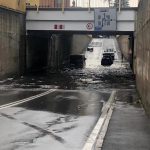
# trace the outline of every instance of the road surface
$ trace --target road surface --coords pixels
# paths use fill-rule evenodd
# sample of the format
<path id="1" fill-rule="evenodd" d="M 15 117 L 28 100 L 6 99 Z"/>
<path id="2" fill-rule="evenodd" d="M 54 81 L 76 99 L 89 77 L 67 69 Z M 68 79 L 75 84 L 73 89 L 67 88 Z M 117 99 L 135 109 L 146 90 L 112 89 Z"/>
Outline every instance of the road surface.
<path id="1" fill-rule="evenodd" d="M 81 150 L 101 114 L 101 109 L 107 101 L 113 89 L 133 89 L 135 88 L 133 75 L 129 68 L 129 64 L 125 62 L 121 62 L 119 50 L 117 48 L 115 39 L 100 39 L 92 39 L 94 49 L 93 52 L 86 51 L 86 64 L 84 69 L 69 69 L 67 68 L 62 71 L 52 73 L 49 71 L 45 73 L 37 74 L 32 74 L 18 78 L 10 78 L 0 81 L 0 131 L 1 135 L 0 142 L 0 150 L 66 150 Z M 116 48 L 117 52 L 115 57 L 115 61 L 113 65 L 109 67 L 104 67 L 100 65 L 103 51 L 108 45 L 112 47 Z"/>

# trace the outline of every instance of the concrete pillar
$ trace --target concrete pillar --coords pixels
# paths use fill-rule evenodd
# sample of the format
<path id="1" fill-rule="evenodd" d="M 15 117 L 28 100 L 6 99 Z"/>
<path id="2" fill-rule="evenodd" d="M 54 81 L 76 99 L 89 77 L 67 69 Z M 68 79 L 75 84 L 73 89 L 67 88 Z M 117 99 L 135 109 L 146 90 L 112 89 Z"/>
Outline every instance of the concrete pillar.
<path id="1" fill-rule="evenodd" d="M 134 36 L 132 35 L 122 35 L 117 38 L 119 45 L 119 46 L 124 57 L 130 64 L 130 65 L 133 70 L 133 62 L 134 56 L 133 58 L 134 54 Z"/>
<path id="2" fill-rule="evenodd" d="M 50 44 L 51 42 L 49 49 L 49 59 L 48 64 L 50 69 L 59 69 L 65 66 L 69 62 L 69 58 L 71 43 L 71 36 L 69 35 L 57 34 L 53 34 L 51 37 L 51 39 Z"/>

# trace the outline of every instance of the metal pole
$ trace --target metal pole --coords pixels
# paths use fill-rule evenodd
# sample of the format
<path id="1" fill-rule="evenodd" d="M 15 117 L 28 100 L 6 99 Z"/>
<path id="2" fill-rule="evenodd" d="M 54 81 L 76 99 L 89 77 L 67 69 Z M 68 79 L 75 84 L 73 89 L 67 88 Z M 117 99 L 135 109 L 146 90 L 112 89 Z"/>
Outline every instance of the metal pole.
<path id="1" fill-rule="evenodd" d="M 36 4 L 37 8 L 37 12 L 39 12 L 40 1 L 39 0 L 35 1 L 38 2 Z"/>
<path id="2" fill-rule="evenodd" d="M 109 6 L 110 8 L 110 0 L 108 0 Z"/>
<path id="3" fill-rule="evenodd" d="M 88 10 L 90 13 L 90 8 L 91 2 L 90 4 L 91 0 L 89 0 L 89 6 Z"/>
<path id="4" fill-rule="evenodd" d="M 62 0 L 62 13 L 64 13 L 64 0 Z"/>
<path id="5" fill-rule="evenodd" d="M 121 9 L 121 0 L 119 0 L 119 13 Z"/>

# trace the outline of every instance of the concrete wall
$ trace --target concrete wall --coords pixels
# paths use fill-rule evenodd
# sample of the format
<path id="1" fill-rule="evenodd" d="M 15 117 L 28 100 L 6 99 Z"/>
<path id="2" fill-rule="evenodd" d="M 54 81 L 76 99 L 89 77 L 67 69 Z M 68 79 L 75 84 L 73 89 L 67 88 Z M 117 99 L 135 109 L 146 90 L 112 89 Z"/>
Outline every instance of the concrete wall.
<path id="1" fill-rule="evenodd" d="M 78 35 L 73 35 L 72 40 L 72 45 L 70 53 L 72 55 L 83 54 L 85 52 L 88 45 L 92 39 L 93 38 L 88 35 L 80 35 L 76 34 Z"/>
<path id="2" fill-rule="evenodd" d="M 49 54 L 48 67 L 51 69 L 59 69 L 67 65 L 67 64 L 69 60 L 69 56 L 71 44 L 71 37 L 70 35 L 58 34 L 53 34 L 51 38 L 51 46 L 49 47 L 49 51 L 48 56 Z"/>
<path id="3" fill-rule="evenodd" d="M 25 45 L 24 41 L 25 37 L 25 14 L 1 8 L 0 9 L 0 77 L 12 74 L 18 74 L 23 72 L 25 63 L 24 62 L 25 49 L 24 45 Z"/>
<path id="4" fill-rule="evenodd" d="M 124 56 L 125 59 L 128 60 L 129 60 L 129 36 L 125 35 L 121 35 L 123 36 L 120 36 L 117 38 L 119 45 L 121 51 Z"/>
<path id="5" fill-rule="evenodd" d="M 150 115 L 150 10 L 149 5 L 150 7 L 150 1 L 148 0 L 141 0 L 139 4 L 139 6 L 137 16 L 137 21 L 135 39 L 135 45 L 134 62 L 134 70 L 136 74 L 136 78 L 137 88 L 141 97 L 142 101 L 143 104 L 149 115 Z"/>

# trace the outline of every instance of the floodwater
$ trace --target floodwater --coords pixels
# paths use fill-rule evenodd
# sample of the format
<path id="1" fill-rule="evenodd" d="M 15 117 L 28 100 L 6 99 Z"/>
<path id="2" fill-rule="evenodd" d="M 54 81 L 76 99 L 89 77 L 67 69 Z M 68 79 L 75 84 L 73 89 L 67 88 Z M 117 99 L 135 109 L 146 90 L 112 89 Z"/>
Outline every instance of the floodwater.
<path id="1" fill-rule="evenodd" d="M 86 60 L 84 68 L 72 69 L 66 68 L 62 70 L 55 72 L 48 71 L 44 73 L 37 73 L 19 78 L 10 78 L 0 81 L 0 106 L 9 106 L 5 104 L 12 102 L 28 98 L 46 91 L 53 88 L 53 91 L 43 96 L 37 97 L 32 100 L 8 107 L 4 109 L 0 107 L 0 130 L 1 134 L 0 145 L 1 150 L 43 150 L 81 150 L 93 128 L 100 116 L 102 107 L 104 106 L 113 90 L 131 90 L 135 88 L 134 77 L 127 62 L 122 62 L 120 52 L 114 38 L 108 39 L 102 39 L 93 39 L 92 42 L 94 48 L 93 52 L 87 51 L 85 54 Z M 116 51 L 114 64 L 109 67 L 105 67 L 101 66 L 101 59 L 104 48 L 108 48 L 113 47 Z"/>
<path id="2" fill-rule="evenodd" d="M 60 70 L 56 72 L 46 71 L 48 72 L 36 72 L 20 78 L 9 78 L 0 82 L 1 87 L 0 88 L 1 90 L 16 88 L 22 90 L 20 89 L 25 89 L 30 90 L 28 89 L 36 90 L 57 89 L 78 90 L 82 89 L 87 90 L 97 90 L 109 88 L 110 89 L 117 88 L 121 89 L 119 88 L 125 89 L 134 87 L 135 83 L 134 82 L 134 77 L 129 65 L 126 61 L 122 62 L 121 58 L 121 54 L 118 47 L 116 40 L 117 39 L 112 38 L 108 39 L 93 39 L 92 43 L 94 48 L 93 52 L 86 51 L 85 56 L 86 57 L 85 66 L 83 69 L 74 69 L 64 68 L 64 70 Z M 114 64 L 109 67 L 105 67 L 101 66 L 101 61 L 103 50 L 110 47 L 114 48 L 116 51 Z"/>

